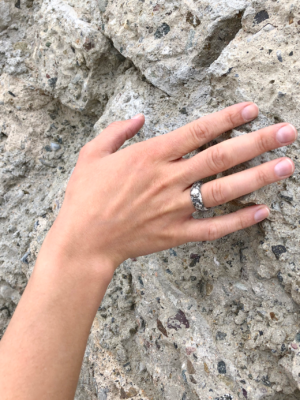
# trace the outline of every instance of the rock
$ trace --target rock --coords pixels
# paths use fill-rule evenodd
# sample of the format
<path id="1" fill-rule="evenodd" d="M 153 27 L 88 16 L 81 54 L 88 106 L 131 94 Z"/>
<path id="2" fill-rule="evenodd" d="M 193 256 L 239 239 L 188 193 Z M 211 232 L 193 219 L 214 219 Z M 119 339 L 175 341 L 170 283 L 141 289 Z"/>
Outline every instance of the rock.
<path id="1" fill-rule="evenodd" d="M 247 286 L 243 284 L 238 282 L 238 284 L 237 282 L 234 286 L 239 289 L 243 291 L 247 291 L 248 290 Z"/>
<path id="2" fill-rule="evenodd" d="M 218 363 L 218 367 L 217 367 L 219 374 L 226 374 L 226 365 L 224 361 L 219 361 Z"/>
<path id="3" fill-rule="evenodd" d="M 196 373 L 196 371 L 191 361 L 188 359 L 187 362 L 187 370 L 190 375 L 191 373 L 191 375 Z"/>
<path id="4" fill-rule="evenodd" d="M 170 32 L 170 26 L 164 22 L 161 26 L 159 26 L 154 34 L 154 37 L 157 39 L 159 39 L 166 35 Z"/>
<path id="5" fill-rule="evenodd" d="M 269 19 L 269 15 L 267 11 L 266 10 L 262 10 L 256 14 L 254 20 L 256 24 L 259 24 L 264 21 L 268 19 Z"/>
<path id="6" fill-rule="evenodd" d="M 236 317 L 234 321 L 235 321 L 235 324 L 240 325 L 241 325 L 246 321 L 247 315 L 247 314 L 240 310 L 237 317 Z"/>
<path id="7" fill-rule="evenodd" d="M 166 330 L 162 323 L 158 318 L 157 321 L 157 328 L 162 332 L 164 336 L 168 337 L 167 331 Z"/>
<path id="8" fill-rule="evenodd" d="M 80 148 L 113 121 L 130 118 L 141 112 L 145 114 L 145 125 L 136 136 L 125 143 L 124 147 L 167 133 L 198 118 L 238 102 L 255 101 L 261 110 L 258 118 L 216 138 L 216 142 L 242 136 L 276 123 L 289 122 L 299 127 L 299 34 L 300 8 L 297 2 L 207 0 L 152 3 L 148 0 L 135 0 L 125 5 L 121 0 L 23 1 L 0 1 L 0 194 L 0 336 L 4 332 L 30 276 L 40 247 L 62 205 L 67 182 L 75 166 Z M 274 150 L 225 172 L 231 174 L 280 157 L 292 157 L 296 166 L 295 175 L 208 212 L 204 217 L 227 214 L 247 205 L 266 204 L 272 209 L 269 218 L 261 224 L 229 235 L 214 242 L 189 243 L 159 253 L 127 260 L 117 270 L 96 316 L 88 342 L 75 399 L 82 400 L 129 398 L 188 399 L 192 396 L 206 399 L 261 398 L 294 398 L 300 389 L 299 332 L 300 281 L 298 268 L 300 227 L 299 145 L 297 140 L 293 145 Z"/>
<path id="9" fill-rule="evenodd" d="M 30 252 L 26 252 L 23 256 L 22 255 L 21 262 L 26 263 L 28 263 L 28 258 L 30 254 Z"/>
<path id="10" fill-rule="evenodd" d="M 57 151 L 61 149 L 61 146 L 57 143 L 51 143 L 50 145 L 52 150 L 55 151 Z"/>
<path id="11" fill-rule="evenodd" d="M 60 99 L 62 103 L 78 110 L 97 114 L 103 112 L 108 96 L 113 94 L 113 83 L 118 68 L 125 59 L 111 46 L 107 38 L 99 31 L 96 25 L 85 22 L 75 10 L 67 2 L 54 0 L 46 0 L 39 13 L 41 29 L 41 34 L 35 45 L 32 61 L 38 65 L 38 84 L 44 90 L 48 91 Z"/>
<path id="12" fill-rule="evenodd" d="M 0 3 L 0 32 L 1 32 L 8 28 L 10 23 L 12 19 L 11 10 L 11 4 L 8 2 L 4 1 Z"/>
<path id="13" fill-rule="evenodd" d="M 226 338 L 227 334 L 223 332 L 218 331 L 216 334 L 216 340 L 224 340 Z"/>
<path id="14" fill-rule="evenodd" d="M 123 399 L 127 399 L 133 397 L 135 397 L 138 393 L 138 392 L 135 388 L 131 387 L 128 391 L 125 391 L 122 387 L 120 393 L 120 398 Z"/>
<path id="15" fill-rule="evenodd" d="M 177 315 L 176 313 L 175 317 L 170 317 L 168 320 L 167 325 L 169 329 L 175 329 L 176 331 L 182 327 L 189 328 L 189 322 L 186 317 L 183 311 L 182 310 L 178 310 Z"/>
<path id="16" fill-rule="evenodd" d="M 274 254 L 277 260 L 279 260 L 281 254 L 286 253 L 287 251 L 285 247 L 286 246 L 280 245 L 276 245 L 278 246 L 272 246 L 272 251 Z"/>

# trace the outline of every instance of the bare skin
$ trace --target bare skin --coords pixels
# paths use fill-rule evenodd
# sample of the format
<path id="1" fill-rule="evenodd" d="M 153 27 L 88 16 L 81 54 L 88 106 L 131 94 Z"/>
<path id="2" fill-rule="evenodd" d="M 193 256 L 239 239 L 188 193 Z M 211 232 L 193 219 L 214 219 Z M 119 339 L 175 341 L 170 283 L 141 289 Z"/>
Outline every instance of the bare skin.
<path id="1" fill-rule="evenodd" d="M 194 182 L 228 169 L 233 166 L 251 159 L 265 152 L 293 143 L 297 136 L 296 128 L 286 123 L 282 123 L 220 143 L 187 160 L 182 158 L 186 154 L 212 140 L 223 133 L 255 118 L 258 114 L 258 107 L 252 103 L 241 103 L 195 121 L 166 135 L 133 145 L 119 151 L 120 146 L 139 131 L 144 122 L 144 115 L 139 115 L 133 119 L 113 123 L 81 150 L 77 164 L 68 184 L 64 202 L 59 215 L 45 239 L 30 280 L 0 344 L 0 400 L 66 400 L 74 398 L 77 383 L 88 336 L 94 317 L 116 268 L 127 258 L 145 255 L 180 245 L 187 242 L 210 241 L 255 224 L 268 217 L 269 210 L 266 204 L 245 208 L 229 215 L 197 220 L 192 217 L 194 209 L 190 199 L 190 187 Z M 203 185 L 201 190 L 205 207 L 211 207 L 222 204 L 272 183 L 287 178 L 293 174 L 295 167 L 290 159 L 282 158 L 239 173 L 212 181 Z"/>

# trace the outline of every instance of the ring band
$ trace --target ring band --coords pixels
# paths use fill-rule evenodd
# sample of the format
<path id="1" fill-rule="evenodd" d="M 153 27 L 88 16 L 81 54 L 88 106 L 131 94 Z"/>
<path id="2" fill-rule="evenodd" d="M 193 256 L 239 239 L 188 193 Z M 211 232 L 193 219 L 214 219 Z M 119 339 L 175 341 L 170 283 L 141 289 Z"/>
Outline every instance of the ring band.
<path id="1" fill-rule="evenodd" d="M 190 193 L 191 200 L 194 206 L 197 211 L 206 211 L 209 209 L 204 206 L 202 197 L 201 192 L 201 187 L 203 184 L 203 182 L 199 181 L 197 182 L 196 182 L 192 185 Z"/>

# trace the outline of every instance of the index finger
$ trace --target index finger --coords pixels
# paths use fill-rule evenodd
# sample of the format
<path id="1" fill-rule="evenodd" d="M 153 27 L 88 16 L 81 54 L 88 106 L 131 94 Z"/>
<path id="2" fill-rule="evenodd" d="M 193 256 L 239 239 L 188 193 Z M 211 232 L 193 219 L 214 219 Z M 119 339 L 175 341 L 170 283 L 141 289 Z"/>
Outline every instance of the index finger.
<path id="1" fill-rule="evenodd" d="M 225 132 L 241 125 L 254 119 L 258 116 L 259 110 L 257 105 L 251 102 L 245 102 L 231 106 L 212 114 L 205 116 L 167 134 L 158 138 L 161 142 L 160 147 L 166 149 L 166 155 L 169 160 L 176 160 L 209 142 L 218 136 Z"/>

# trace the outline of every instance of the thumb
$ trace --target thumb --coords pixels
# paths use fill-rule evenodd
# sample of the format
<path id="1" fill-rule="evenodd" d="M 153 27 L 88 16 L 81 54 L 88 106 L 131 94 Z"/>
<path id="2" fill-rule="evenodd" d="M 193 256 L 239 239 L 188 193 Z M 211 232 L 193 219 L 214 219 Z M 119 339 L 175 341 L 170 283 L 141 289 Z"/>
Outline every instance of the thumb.
<path id="1" fill-rule="evenodd" d="M 144 124 L 145 118 L 143 114 L 138 114 L 131 119 L 122 121 L 116 121 L 112 123 L 97 136 L 94 140 L 94 146 L 100 150 L 102 156 L 104 156 L 115 152 L 123 145 L 125 141 L 133 137 L 141 128 Z"/>

